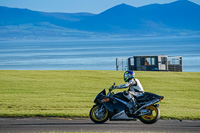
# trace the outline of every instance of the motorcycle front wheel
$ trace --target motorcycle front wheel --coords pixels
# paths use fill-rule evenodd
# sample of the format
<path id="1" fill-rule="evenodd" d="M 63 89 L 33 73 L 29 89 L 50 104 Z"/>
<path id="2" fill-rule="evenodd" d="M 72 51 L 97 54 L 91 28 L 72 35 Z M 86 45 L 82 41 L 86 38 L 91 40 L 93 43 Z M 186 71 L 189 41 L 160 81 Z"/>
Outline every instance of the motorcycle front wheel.
<path id="1" fill-rule="evenodd" d="M 106 122 L 108 120 L 109 116 L 109 111 L 104 107 L 102 106 L 100 109 L 98 105 L 96 105 L 92 107 L 90 111 L 90 114 L 89 115 L 91 120 L 95 123 L 100 123 L 98 124 Z"/>
<path id="2" fill-rule="evenodd" d="M 148 107 L 144 108 L 151 111 L 151 114 L 149 115 L 142 115 L 139 117 L 140 121 L 146 124 L 152 124 L 156 122 L 157 122 L 160 117 L 160 112 L 159 108 L 153 105 L 149 105 L 151 106 L 146 106 Z"/>

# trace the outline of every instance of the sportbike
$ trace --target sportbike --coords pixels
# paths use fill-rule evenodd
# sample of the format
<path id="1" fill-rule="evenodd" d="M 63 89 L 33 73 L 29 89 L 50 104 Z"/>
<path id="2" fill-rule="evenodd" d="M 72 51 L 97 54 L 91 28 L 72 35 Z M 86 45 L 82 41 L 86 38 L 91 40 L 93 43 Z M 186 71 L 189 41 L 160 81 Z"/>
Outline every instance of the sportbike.
<path id="1" fill-rule="evenodd" d="M 162 100 L 163 100 L 164 96 L 160 96 L 152 93 L 146 92 L 145 91 L 143 96 L 136 99 L 138 103 L 138 106 L 136 110 L 132 113 L 130 113 L 128 106 L 130 106 L 129 100 L 125 97 L 124 98 L 123 92 L 119 92 L 115 94 L 111 91 L 115 84 L 115 83 L 110 87 L 108 95 L 107 93 L 107 96 L 106 93 L 105 89 L 98 94 L 97 95 L 94 100 L 95 105 L 91 108 L 90 113 L 90 119 L 95 123 L 103 123 L 107 121 L 109 119 L 110 121 L 129 120 L 134 120 L 138 119 L 142 122 L 146 124 L 152 124 L 156 122 L 157 122 L 160 117 L 159 103 L 158 105 L 157 103 Z"/>

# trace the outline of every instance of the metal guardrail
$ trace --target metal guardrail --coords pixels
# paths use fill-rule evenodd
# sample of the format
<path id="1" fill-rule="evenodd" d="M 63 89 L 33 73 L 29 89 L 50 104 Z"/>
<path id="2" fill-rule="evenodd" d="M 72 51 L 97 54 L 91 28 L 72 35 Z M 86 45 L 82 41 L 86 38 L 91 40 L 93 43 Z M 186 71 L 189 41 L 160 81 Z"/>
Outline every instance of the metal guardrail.
<path id="1" fill-rule="evenodd" d="M 128 70 L 128 58 L 116 58 L 116 70 L 119 71 L 124 71 Z"/>

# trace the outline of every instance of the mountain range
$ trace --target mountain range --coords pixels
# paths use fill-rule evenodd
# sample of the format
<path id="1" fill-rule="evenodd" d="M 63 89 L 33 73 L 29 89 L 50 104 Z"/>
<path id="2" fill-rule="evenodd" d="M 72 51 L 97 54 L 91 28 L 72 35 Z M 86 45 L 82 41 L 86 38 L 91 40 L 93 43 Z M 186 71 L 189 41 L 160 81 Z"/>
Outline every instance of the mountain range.
<path id="1" fill-rule="evenodd" d="M 179 0 L 174 2 L 166 4 L 153 4 L 145 6 L 139 7 L 135 7 L 125 4 L 121 4 L 113 7 L 99 14 L 85 13 L 50 13 L 34 11 L 26 9 L 22 9 L 5 7 L 0 6 L 0 39 L 7 38 L 14 38 L 55 37 L 78 38 L 87 38 L 103 36 L 108 36 L 112 37 L 115 36 L 119 37 L 128 36 L 150 36 L 189 35 L 193 35 L 200 34 L 200 5 L 194 3 L 187 0 Z"/>

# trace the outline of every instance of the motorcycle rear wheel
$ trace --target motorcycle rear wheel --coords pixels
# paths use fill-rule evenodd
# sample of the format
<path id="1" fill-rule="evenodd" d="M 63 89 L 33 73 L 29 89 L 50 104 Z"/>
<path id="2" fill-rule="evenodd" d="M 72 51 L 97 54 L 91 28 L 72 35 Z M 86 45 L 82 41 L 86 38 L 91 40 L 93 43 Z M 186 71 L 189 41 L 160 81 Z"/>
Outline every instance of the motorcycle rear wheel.
<path id="1" fill-rule="evenodd" d="M 89 115 L 91 120 L 95 123 L 100 123 L 98 124 L 106 122 L 108 120 L 109 116 L 109 111 L 105 108 L 103 106 L 103 111 L 99 112 L 99 108 L 98 105 L 96 105 L 92 107 L 90 111 L 90 114 Z"/>
<path id="2" fill-rule="evenodd" d="M 151 115 L 143 115 L 139 117 L 140 121 L 146 124 L 152 124 L 156 122 L 157 122 L 160 117 L 160 112 L 159 108 L 153 105 L 149 105 L 151 106 L 147 106 L 145 109 L 151 110 L 152 114 L 151 112 Z"/>

